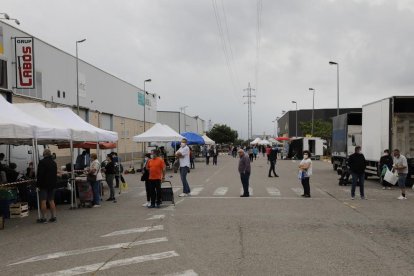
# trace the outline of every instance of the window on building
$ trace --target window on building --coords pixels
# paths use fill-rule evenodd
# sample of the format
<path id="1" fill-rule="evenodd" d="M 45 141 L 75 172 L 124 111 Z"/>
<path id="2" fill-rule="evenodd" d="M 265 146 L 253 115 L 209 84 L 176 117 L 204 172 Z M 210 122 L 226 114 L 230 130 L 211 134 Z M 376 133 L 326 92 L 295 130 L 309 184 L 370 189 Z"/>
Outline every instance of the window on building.
<path id="1" fill-rule="evenodd" d="M 63 98 L 65 98 L 65 91 L 63 91 L 62 94 L 63 94 Z"/>
<path id="2" fill-rule="evenodd" d="M 57 97 L 60 98 L 60 90 L 57 90 Z"/>

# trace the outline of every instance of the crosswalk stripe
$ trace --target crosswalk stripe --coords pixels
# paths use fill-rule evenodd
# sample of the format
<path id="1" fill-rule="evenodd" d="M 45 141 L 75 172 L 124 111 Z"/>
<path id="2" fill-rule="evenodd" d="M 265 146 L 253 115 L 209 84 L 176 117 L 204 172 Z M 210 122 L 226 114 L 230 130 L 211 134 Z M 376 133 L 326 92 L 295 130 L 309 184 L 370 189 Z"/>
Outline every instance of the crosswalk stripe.
<path id="1" fill-rule="evenodd" d="M 197 188 L 193 188 L 191 191 L 191 195 L 199 195 L 200 193 L 204 188 L 202 187 L 195 187 Z"/>
<path id="2" fill-rule="evenodd" d="M 121 243 L 101 246 L 82 249 L 59 252 L 52 253 L 38 256 L 27 259 L 14 263 L 7 265 L 10 266 L 17 265 L 21 264 L 34 262 L 60 258 L 69 256 L 78 255 L 95 252 L 103 251 L 113 249 L 118 249 L 128 247 L 128 248 L 137 246 L 142 245 L 155 243 L 169 241 L 165 236 L 161 238 L 157 238 L 139 241 L 137 241 L 130 243 Z"/>
<path id="3" fill-rule="evenodd" d="M 302 195 L 303 193 L 303 189 L 301 188 L 292 188 L 290 189 L 298 195 Z"/>
<path id="4" fill-rule="evenodd" d="M 147 220 L 151 220 L 164 219 L 165 217 L 165 215 L 163 214 L 159 214 L 161 215 L 154 215 L 146 219 Z"/>
<path id="5" fill-rule="evenodd" d="M 76 267 L 65 270 L 58 271 L 50 273 L 40 274 L 36 276 L 57 276 L 62 275 L 69 276 L 95 272 L 109 269 L 128 265 L 163 259 L 180 256 L 177 252 L 173 251 L 168 251 L 160 253 L 153 254 L 140 256 L 112 261 L 106 263 L 104 262 L 88 265 Z"/>
<path id="6" fill-rule="evenodd" d="M 274 187 L 268 187 L 266 188 L 269 195 L 274 196 L 281 196 L 280 190 L 278 188 Z"/>
<path id="7" fill-rule="evenodd" d="M 253 188 L 251 187 L 249 187 L 249 195 L 252 196 L 253 194 Z M 240 191 L 241 194 L 245 193 L 244 192 L 243 188 L 241 188 Z"/>
<path id="8" fill-rule="evenodd" d="M 176 273 L 165 275 L 166 276 L 198 276 L 198 274 L 193 270 L 187 270 L 185 271 Z"/>
<path id="9" fill-rule="evenodd" d="M 117 231 L 101 236 L 102 237 L 106 237 L 122 235 L 130 234 L 135 233 L 152 232 L 150 231 L 164 230 L 164 229 L 163 225 L 156 225 L 158 226 L 143 227 L 139 228 L 135 228 Z"/>
<path id="10" fill-rule="evenodd" d="M 216 189 L 213 195 L 219 196 L 223 196 L 227 193 L 228 189 L 228 187 L 220 187 Z"/>

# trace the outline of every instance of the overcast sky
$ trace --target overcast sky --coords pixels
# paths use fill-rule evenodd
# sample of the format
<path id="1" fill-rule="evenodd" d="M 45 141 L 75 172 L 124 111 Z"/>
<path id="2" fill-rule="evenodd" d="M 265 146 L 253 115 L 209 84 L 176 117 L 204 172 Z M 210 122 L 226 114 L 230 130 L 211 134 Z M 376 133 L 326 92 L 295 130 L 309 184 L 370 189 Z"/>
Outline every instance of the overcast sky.
<path id="1" fill-rule="evenodd" d="M 159 110 L 178 110 L 180 106 L 188 106 L 187 114 L 200 116 L 207 121 L 211 119 L 213 123 L 224 123 L 237 130 L 242 137 L 247 137 L 247 107 L 243 102 L 244 89 L 250 83 L 256 90 L 253 109 L 253 134 L 274 133 L 274 118 L 281 115 L 282 110 L 294 110 L 293 100 L 298 101 L 298 109 L 312 109 L 312 94 L 308 91 L 309 86 L 316 89 L 315 108 L 336 108 L 336 67 L 328 64 L 330 60 L 338 62 L 340 70 L 340 107 L 358 107 L 375 100 L 394 95 L 414 95 L 414 0 L 175 0 L 35 0 L 2 0 L 0 12 L 5 12 L 21 21 L 20 28 L 49 43 L 70 53 L 75 53 L 75 41 L 86 37 L 87 41 L 80 46 L 79 57 L 141 88 L 144 79 L 151 78 L 153 82 L 147 85 L 147 90 L 161 95 Z"/>

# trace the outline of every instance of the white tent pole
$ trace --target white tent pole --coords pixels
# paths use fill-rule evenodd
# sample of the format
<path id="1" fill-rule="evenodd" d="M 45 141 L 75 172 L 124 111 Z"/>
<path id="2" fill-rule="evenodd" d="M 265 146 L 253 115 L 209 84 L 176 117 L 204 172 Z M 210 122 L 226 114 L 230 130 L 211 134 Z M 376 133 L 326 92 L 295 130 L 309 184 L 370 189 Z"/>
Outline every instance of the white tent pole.
<path id="1" fill-rule="evenodd" d="M 71 181 L 70 179 L 71 187 L 71 205 L 70 209 L 74 209 L 74 202 L 75 198 L 74 197 L 74 192 L 76 195 L 75 185 L 76 187 L 75 178 L 74 165 L 73 163 L 74 155 L 73 140 L 70 140 L 70 144 L 71 162 Z"/>
<path id="2" fill-rule="evenodd" d="M 33 165 L 35 178 L 37 181 L 37 171 L 38 164 L 37 145 L 37 140 L 33 139 L 32 140 L 32 147 Z M 40 211 L 40 205 L 39 190 L 36 185 L 36 190 L 38 215 L 38 219 L 40 219 L 41 216 Z"/>

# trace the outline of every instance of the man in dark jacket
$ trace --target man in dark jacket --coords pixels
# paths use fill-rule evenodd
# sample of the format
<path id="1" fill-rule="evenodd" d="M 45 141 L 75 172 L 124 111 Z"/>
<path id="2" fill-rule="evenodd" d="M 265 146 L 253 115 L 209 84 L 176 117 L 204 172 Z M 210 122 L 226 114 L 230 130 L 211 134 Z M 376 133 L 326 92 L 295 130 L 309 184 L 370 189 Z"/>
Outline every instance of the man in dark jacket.
<path id="1" fill-rule="evenodd" d="M 275 167 L 277 159 L 277 155 L 278 151 L 276 144 L 271 150 L 269 156 L 270 166 L 268 174 L 268 177 L 272 177 L 271 174 L 272 171 L 275 177 L 280 177 L 276 174 L 275 169 Z"/>
<path id="2" fill-rule="evenodd" d="M 366 165 L 366 161 L 364 156 L 361 152 L 361 148 L 362 147 L 359 146 L 355 147 L 355 151 L 356 152 L 349 156 L 348 163 L 351 173 L 352 177 L 352 181 L 351 196 L 353 201 L 355 198 L 355 191 L 357 183 L 358 182 L 359 182 L 360 188 L 360 193 L 361 199 L 365 199 L 364 190 L 365 171 Z"/>
<path id="3" fill-rule="evenodd" d="M 46 214 L 47 210 L 46 201 L 50 202 L 49 203 L 51 213 L 51 217 L 48 222 L 56 222 L 56 209 L 54 201 L 54 196 L 57 179 L 57 166 L 55 162 L 52 157 L 51 151 L 49 149 L 45 149 L 43 153 L 44 158 L 40 161 L 38 165 L 37 178 L 37 186 L 39 190 L 40 205 L 42 217 L 36 221 L 39 223 L 47 223 Z"/>
<path id="4" fill-rule="evenodd" d="M 238 171 L 239 171 L 243 188 L 243 193 L 244 194 L 239 197 L 249 197 L 249 179 L 251 171 L 251 167 L 250 160 L 249 156 L 244 152 L 245 151 L 241 149 L 238 151 L 240 159 L 238 167 Z"/>
<path id="5" fill-rule="evenodd" d="M 383 189 L 391 189 L 391 187 L 392 185 L 388 182 L 384 180 L 384 178 L 386 170 L 384 169 L 387 169 L 391 171 L 393 167 L 393 158 L 390 154 L 390 151 L 387 149 L 384 150 L 384 154 L 380 159 L 380 169 L 381 173 L 380 180 L 383 186 Z"/>

